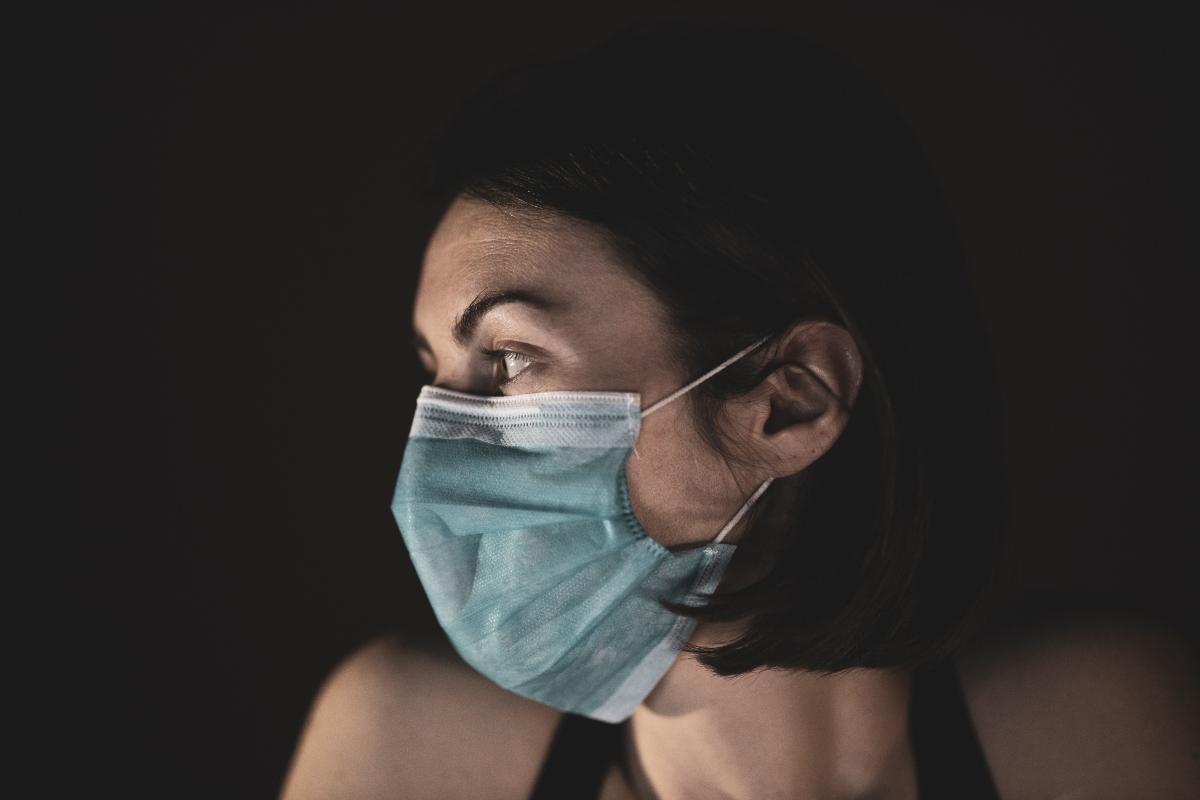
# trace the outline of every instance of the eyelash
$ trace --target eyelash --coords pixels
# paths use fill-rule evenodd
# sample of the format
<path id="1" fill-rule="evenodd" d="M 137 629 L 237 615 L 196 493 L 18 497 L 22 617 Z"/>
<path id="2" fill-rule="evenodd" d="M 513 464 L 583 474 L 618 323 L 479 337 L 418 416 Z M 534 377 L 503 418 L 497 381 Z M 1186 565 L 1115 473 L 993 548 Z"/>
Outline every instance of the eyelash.
<path id="1" fill-rule="evenodd" d="M 480 351 L 492 361 L 501 360 L 506 356 L 513 356 L 522 361 L 528 364 L 532 364 L 534 360 L 523 354 L 505 349 L 494 349 L 483 347 Z M 528 367 L 510 377 L 499 380 L 496 386 L 503 386 L 517 379 Z"/>

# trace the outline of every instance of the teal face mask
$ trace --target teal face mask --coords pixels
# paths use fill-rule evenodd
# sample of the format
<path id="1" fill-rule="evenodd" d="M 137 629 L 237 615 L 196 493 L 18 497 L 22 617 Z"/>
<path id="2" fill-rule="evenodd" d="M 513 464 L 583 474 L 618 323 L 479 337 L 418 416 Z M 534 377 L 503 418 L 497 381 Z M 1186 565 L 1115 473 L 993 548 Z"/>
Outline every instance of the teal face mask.
<path id="1" fill-rule="evenodd" d="M 638 437 L 641 420 L 762 344 L 764 338 L 643 411 L 639 393 L 564 391 L 486 397 L 426 385 L 420 392 L 391 507 L 414 565 L 440 623 L 464 661 L 500 686 L 558 709 L 609 722 L 626 720 L 661 678 L 693 631 L 695 621 L 662 608 L 660 599 L 697 606 L 715 590 L 736 547 L 722 540 L 772 482 L 764 481 L 720 532 L 704 546 L 673 553 L 648 536 L 632 510 L 624 466 Z"/>

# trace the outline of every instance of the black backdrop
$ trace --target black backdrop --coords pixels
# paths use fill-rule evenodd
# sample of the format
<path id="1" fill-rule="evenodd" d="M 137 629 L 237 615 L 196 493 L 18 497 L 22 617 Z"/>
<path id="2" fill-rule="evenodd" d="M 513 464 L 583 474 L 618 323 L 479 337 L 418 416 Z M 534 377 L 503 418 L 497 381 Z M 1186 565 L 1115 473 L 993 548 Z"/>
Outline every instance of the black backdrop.
<path id="1" fill-rule="evenodd" d="M 437 634 L 387 507 L 421 377 L 407 343 L 411 289 L 424 243 L 411 191 L 419 145 L 456 100 L 503 63 L 547 56 L 597 39 L 647 4 L 379 7 L 372 11 L 308 4 L 276 9 L 171 3 L 140 10 L 108 4 L 7 3 L 0 17 L 4 64 L 3 391 L 4 512 L 3 748 L 5 796 L 261 797 L 275 794 L 314 690 L 338 658 L 378 631 Z M 771 19 L 843 48 L 898 99 L 927 145 L 958 216 L 997 347 L 1009 421 L 1017 532 L 1027 576 L 1008 613 L 1015 620 L 1093 606 L 1141 611 L 1196 637 L 1194 434 L 1185 376 L 1195 367 L 1183 207 L 1186 107 L 1195 103 L 1183 23 L 1165 16 L 1007 10 L 907 14 L 810 2 L 785 11 L 739 2 L 740 13 Z M 689 3 L 690 14 L 725 9 L 720 3 Z"/>

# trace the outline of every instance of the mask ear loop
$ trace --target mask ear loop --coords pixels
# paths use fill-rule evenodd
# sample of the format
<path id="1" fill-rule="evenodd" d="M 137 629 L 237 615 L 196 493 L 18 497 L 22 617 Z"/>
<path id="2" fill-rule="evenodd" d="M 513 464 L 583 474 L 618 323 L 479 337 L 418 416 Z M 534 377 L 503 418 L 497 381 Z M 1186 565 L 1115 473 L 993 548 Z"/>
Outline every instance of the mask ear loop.
<path id="1" fill-rule="evenodd" d="M 641 416 L 644 417 L 659 409 L 726 367 L 765 342 L 770 336 L 766 336 L 748 346 L 692 381 L 656 402 L 646 409 L 641 411 Z"/>
<path id="2" fill-rule="evenodd" d="M 770 336 L 765 336 L 739 351 L 705 373 L 640 412 L 641 417 L 645 417 L 661 408 L 758 347 L 768 340 Z M 721 543 L 754 503 L 766 490 L 772 482 L 774 478 L 768 478 L 761 484 L 736 513 L 723 527 L 711 543 Z"/>
<path id="3" fill-rule="evenodd" d="M 772 482 L 774 478 L 768 478 L 759 486 L 733 517 L 725 525 L 712 541 L 712 543 L 721 543 L 728 534 L 754 503 L 766 490 Z"/>

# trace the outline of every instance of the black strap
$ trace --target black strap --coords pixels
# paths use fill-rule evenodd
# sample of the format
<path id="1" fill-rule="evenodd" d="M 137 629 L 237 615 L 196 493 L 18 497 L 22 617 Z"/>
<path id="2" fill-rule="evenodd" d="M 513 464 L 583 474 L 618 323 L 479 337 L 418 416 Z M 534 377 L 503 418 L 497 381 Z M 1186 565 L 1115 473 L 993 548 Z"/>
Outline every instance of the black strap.
<path id="1" fill-rule="evenodd" d="M 920 800 L 939 800 L 951 798 L 958 800 L 999 800 L 986 759 L 970 718 L 957 674 L 949 659 L 935 665 L 914 671 L 910 715 L 910 734 L 913 741 Z"/>
<path id="2" fill-rule="evenodd" d="M 579 715 L 567 713 L 563 715 L 556 730 L 532 793 L 531 800 L 562 800 L 566 798 L 584 800 L 598 797 L 605 776 L 610 766 L 619 760 L 625 725 L 601 722 Z"/>

